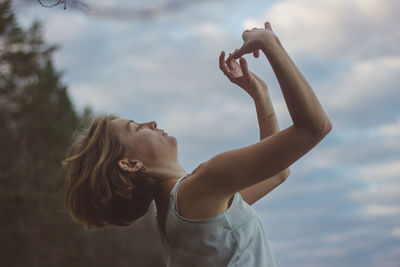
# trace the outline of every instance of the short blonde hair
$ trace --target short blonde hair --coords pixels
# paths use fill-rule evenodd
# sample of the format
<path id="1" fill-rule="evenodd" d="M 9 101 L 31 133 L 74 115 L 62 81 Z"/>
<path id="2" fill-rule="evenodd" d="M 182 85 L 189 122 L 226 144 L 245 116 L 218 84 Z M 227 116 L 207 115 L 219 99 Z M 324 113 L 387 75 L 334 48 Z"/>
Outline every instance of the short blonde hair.
<path id="1" fill-rule="evenodd" d="M 83 225 L 85 229 L 104 227 L 109 224 L 121 226 L 126 226 L 142 216 L 146 213 L 153 198 L 151 195 L 145 196 L 133 193 L 134 185 L 132 181 L 125 176 L 118 166 L 118 162 L 125 155 L 126 149 L 111 126 L 111 120 L 118 118 L 113 115 L 103 115 L 95 117 L 88 117 L 83 121 L 87 126 L 82 128 L 75 133 L 73 137 L 73 141 L 69 149 L 67 158 L 62 163 L 67 172 L 66 179 L 66 189 L 65 202 L 67 210 L 73 219 L 77 222 Z"/>

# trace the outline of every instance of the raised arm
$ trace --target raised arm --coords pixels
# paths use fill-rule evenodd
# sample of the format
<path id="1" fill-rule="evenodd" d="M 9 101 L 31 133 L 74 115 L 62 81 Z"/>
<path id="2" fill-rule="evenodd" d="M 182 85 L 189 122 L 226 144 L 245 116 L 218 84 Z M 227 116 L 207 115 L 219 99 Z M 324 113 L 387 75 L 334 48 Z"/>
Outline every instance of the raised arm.
<path id="1" fill-rule="evenodd" d="M 294 126 L 309 130 L 314 132 L 318 135 L 323 130 L 331 128 L 331 124 L 329 119 L 325 113 L 314 92 L 309 84 L 293 62 L 272 30 L 269 22 L 265 22 L 265 29 L 256 29 L 249 31 L 243 33 L 244 44 L 241 48 L 234 51 L 233 58 L 240 58 L 243 54 L 252 53 L 261 49 L 269 61 L 273 69 L 281 87 L 284 98 L 294 125 Z"/>
<path id="2" fill-rule="evenodd" d="M 290 127 L 269 136 L 257 143 L 249 146 L 224 152 L 216 155 L 202 165 L 192 182 L 192 187 L 197 189 L 191 193 L 197 193 L 197 197 L 207 199 L 202 203 L 215 203 L 215 210 L 221 210 L 221 205 L 225 205 L 227 200 L 236 192 L 274 176 L 286 169 L 317 145 L 329 132 L 332 128 L 331 123 L 310 86 L 289 57 L 272 30 L 270 24 L 266 22 L 265 29 L 255 29 L 243 32 L 244 45 L 233 53 L 233 58 L 238 58 L 247 53 L 254 53 L 261 49 L 268 59 L 279 81 L 284 98 L 289 110 L 293 123 Z"/>
<path id="3" fill-rule="evenodd" d="M 230 81 L 240 87 L 250 95 L 254 102 L 256 110 L 260 136 L 260 141 L 267 137 L 280 131 L 278 122 L 269 93 L 267 84 L 255 74 L 249 70 L 248 65 L 245 59 L 241 57 L 240 64 L 233 58 L 231 53 L 225 62 L 225 53 L 222 52 L 219 59 L 220 68 Z M 265 177 L 265 180 L 241 190 L 240 193 L 243 199 L 250 205 L 266 195 L 286 180 L 290 173 L 290 169 L 288 168 L 272 177 Z M 258 52 L 255 56 L 256 57 L 260 56 Z"/>

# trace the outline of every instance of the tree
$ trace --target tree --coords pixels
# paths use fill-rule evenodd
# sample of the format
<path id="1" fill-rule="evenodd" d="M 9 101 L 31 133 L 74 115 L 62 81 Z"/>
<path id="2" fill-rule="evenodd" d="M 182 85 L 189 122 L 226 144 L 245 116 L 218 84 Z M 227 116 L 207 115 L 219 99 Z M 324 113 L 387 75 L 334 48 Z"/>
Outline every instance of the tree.
<path id="1" fill-rule="evenodd" d="M 11 0 L 0 3 L 0 156 L 0 211 L 2 215 L 0 223 L 1 230 L 0 249 L 2 265 L 7 266 L 26 266 L 28 263 L 38 267 L 44 261 L 55 263 L 59 260 L 51 258 L 61 256 L 56 251 L 59 247 L 54 243 L 58 242 L 75 243 L 73 238 L 69 236 L 61 241 L 56 238 L 61 236 L 57 225 L 66 220 L 67 216 L 64 212 L 58 213 L 64 220 L 53 217 L 63 207 L 63 199 L 62 192 L 64 181 L 64 175 L 60 163 L 64 156 L 70 137 L 78 122 L 78 117 L 73 108 L 67 93 L 66 87 L 62 84 L 59 73 L 55 71 L 50 57 L 57 47 L 45 45 L 41 37 L 41 28 L 39 23 L 35 22 L 27 32 L 17 26 L 14 16 L 11 11 Z M 73 253 L 79 254 L 79 250 Z"/>
<path id="2" fill-rule="evenodd" d="M 149 214 L 128 228 L 109 227 L 100 231 L 84 232 L 82 227 L 74 223 L 68 215 L 64 206 L 64 190 L 65 177 L 60 162 L 64 159 L 72 134 L 81 118 L 75 111 L 69 98 L 66 86 L 61 82 L 61 74 L 54 69 L 51 56 L 58 47 L 48 45 L 43 42 L 40 23 L 36 22 L 27 30 L 21 29 L 17 24 L 14 16 L 11 11 L 11 0 L 0 2 L 0 215 L 0 257 L 2 266 L 86 266 L 163 266 L 161 245 L 153 214 Z"/>

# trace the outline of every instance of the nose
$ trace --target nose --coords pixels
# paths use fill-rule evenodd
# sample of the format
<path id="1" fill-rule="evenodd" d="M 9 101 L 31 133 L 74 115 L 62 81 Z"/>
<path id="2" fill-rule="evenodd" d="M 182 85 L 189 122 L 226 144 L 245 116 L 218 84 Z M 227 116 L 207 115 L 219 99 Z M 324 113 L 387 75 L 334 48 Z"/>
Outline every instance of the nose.
<path id="1" fill-rule="evenodd" d="M 149 124 L 151 128 L 151 129 L 155 130 L 157 128 L 157 124 L 156 121 L 152 121 L 150 122 L 149 123 Z"/>

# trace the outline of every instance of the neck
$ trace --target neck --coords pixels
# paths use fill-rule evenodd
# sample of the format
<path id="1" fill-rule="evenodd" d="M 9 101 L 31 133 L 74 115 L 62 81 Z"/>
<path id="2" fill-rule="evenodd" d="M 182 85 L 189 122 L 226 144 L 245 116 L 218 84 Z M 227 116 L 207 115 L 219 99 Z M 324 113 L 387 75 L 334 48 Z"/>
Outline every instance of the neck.
<path id="1" fill-rule="evenodd" d="M 146 170 L 146 175 L 152 178 L 154 182 L 153 186 L 153 190 L 154 196 L 158 195 L 160 191 L 167 187 L 171 184 L 175 184 L 177 180 L 187 174 L 183 167 L 177 162 L 170 162 L 162 166 L 155 167 L 151 167 Z"/>

